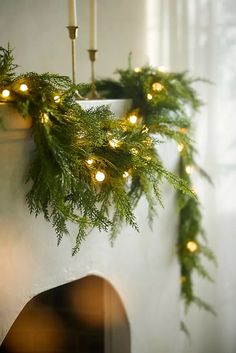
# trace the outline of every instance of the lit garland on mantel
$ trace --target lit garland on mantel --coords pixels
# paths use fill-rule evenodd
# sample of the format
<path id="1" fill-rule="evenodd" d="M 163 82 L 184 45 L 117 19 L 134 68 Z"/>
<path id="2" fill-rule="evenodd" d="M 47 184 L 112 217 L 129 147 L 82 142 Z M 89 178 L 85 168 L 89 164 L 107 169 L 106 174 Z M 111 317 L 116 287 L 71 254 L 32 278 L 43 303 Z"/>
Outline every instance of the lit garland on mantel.
<path id="1" fill-rule="evenodd" d="M 64 234 L 68 234 L 67 221 L 78 224 L 78 232 L 73 249 L 74 255 L 92 227 L 109 232 L 112 242 L 124 222 L 138 230 L 138 226 L 133 212 L 141 197 L 145 195 L 149 208 L 149 219 L 152 220 L 157 204 L 162 204 L 161 193 L 161 183 L 166 180 L 177 189 L 178 209 L 180 217 L 177 248 L 181 271 L 181 294 L 187 306 L 193 302 L 211 311 L 207 304 L 195 296 L 193 289 L 192 274 L 194 270 L 205 277 L 211 279 L 200 261 L 202 254 L 214 262 L 214 255 L 199 237 L 202 232 L 200 207 L 196 192 L 191 183 L 191 174 L 193 170 L 200 170 L 194 161 L 194 149 L 191 136 L 192 125 L 188 110 L 196 111 L 201 104 L 192 87 L 193 82 L 186 73 L 168 73 L 148 67 L 123 70 L 118 71 L 120 77 L 118 81 L 110 80 L 97 81 L 97 90 L 106 98 L 132 98 L 132 108 L 123 118 L 116 118 L 106 105 L 95 109 L 83 110 L 76 101 L 76 90 L 83 94 L 89 89 L 88 85 L 74 85 L 68 77 L 50 74 L 27 73 L 16 77 L 13 56 L 11 50 L 0 47 L 0 101 L 13 104 L 23 117 L 32 117 L 32 134 L 35 144 L 34 158 L 29 166 L 27 181 L 31 183 L 31 188 L 26 196 L 26 200 L 31 213 L 37 215 L 42 213 L 47 221 L 51 222 L 57 234 L 59 244 Z M 157 152 L 158 137 L 174 140 L 180 155 L 179 176 L 166 169 Z"/>

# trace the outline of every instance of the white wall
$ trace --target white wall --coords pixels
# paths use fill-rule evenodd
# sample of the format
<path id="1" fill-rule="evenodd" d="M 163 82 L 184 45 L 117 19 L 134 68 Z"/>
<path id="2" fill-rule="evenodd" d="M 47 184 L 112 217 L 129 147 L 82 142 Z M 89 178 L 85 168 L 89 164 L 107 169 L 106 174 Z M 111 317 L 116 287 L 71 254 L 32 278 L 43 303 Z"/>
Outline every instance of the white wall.
<path id="1" fill-rule="evenodd" d="M 68 25 L 67 0 L 0 0 L 0 17 L 1 45 L 6 46 L 8 42 L 15 48 L 15 54 L 16 62 L 21 66 L 20 71 L 53 72 L 69 75 L 71 74 L 71 47 L 66 26 Z M 129 51 L 133 52 L 134 65 L 140 65 L 148 61 L 145 51 L 145 37 L 142 32 L 146 22 L 145 15 L 145 0 L 128 0 L 98 0 L 98 57 L 96 65 L 98 76 L 111 76 L 116 69 L 127 67 Z M 78 59 L 78 82 L 86 82 L 90 76 L 90 65 L 87 50 L 89 46 L 89 0 L 77 0 L 77 10 L 79 30 L 77 43 Z"/>

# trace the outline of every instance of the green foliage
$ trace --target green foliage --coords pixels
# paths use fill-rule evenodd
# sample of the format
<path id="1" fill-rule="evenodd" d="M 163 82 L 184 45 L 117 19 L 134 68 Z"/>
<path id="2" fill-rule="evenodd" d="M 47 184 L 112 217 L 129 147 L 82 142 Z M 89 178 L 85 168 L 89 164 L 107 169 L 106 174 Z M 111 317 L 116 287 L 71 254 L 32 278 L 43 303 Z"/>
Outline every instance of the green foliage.
<path id="1" fill-rule="evenodd" d="M 125 222 L 138 230 L 138 228 L 133 211 L 141 196 L 145 195 L 150 207 L 150 214 L 153 214 L 156 200 L 160 200 L 161 191 L 160 186 L 164 180 L 191 196 L 191 192 L 186 183 L 175 175 L 164 168 L 155 148 L 154 141 L 145 130 L 142 125 L 132 126 L 125 119 L 117 119 L 106 106 L 88 110 L 83 110 L 76 101 L 76 94 L 77 86 L 73 85 L 69 78 L 48 73 L 41 75 L 33 73 L 17 76 L 7 85 L 11 93 L 9 98 L 23 116 L 32 118 L 32 134 L 35 144 L 34 157 L 29 167 L 27 181 L 31 183 L 31 188 L 26 196 L 26 200 L 31 213 L 38 215 L 42 212 L 46 220 L 50 221 L 55 229 L 59 243 L 68 230 L 68 221 L 78 224 L 78 231 L 73 250 L 73 254 L 77 251 L 81 243 L 90 229 L 95 227 L 102 230 L 111 232 L 111 240 L 115 238 L 117 229 Z M 100 183 L 96 180 L 97 170 L 105 173 L 105 180 Z M 28 90 L 23 92 L 19 89 L 22 83 L 27 84 Z M 126 172 L 130 175 L 129 181 L 122 175 Z M 118 141 L 118 145 L 114 147 L 109 143 Z M 59 96 L 59 102 L 54 100 L 55 95 Z M 87 160 L 92 160 L 93 164 L 88 164 Z"/>
<path id="2" fill-rule="evenodd" d="M 64 234 L 68 234 L 68 221 L 77 224 L 78 230 L 72 253 L 76 253 L 89 231 L 94 228 L 108 232 L 113 243 L 121 225 L 125 223 L 139 230 L 134 214 L 134 210 L 142 196 L 146 197 L 149 208 L 150 225 L 158 204 L 163 206 L 161 185 L 165 180 L 177 190 L 177 200 L 179 216 L 179 227 L 177 247 L 181 271 L 181 293 L 187 307 L 193 302 L 207 310 L 213 311 L 210 306 L 194 295 L 192 277 L 194 270 L 207 279 L 212 280 L 200 261 L 202 255 L 215 262 L 214 255 L 204 242 L 199 241 L 199 235 L 204 234 L 202 227 L 202 219 L 199 202 L 193 189 L 190 176 L 186 170 L 193 167 L 205 177 L 209 176 L 195 164 L 194 157 L 195 150 L 192 138 L 192 114 L 202 105 L 193 87 L 194 80 L 186 73 L 166 73 L 146 66 L 138 70 L 132 70 L 130 63 L 128 70 L 118 70 L 119 80 L 101 80 L 96 83 L 98 91 L 106 98 L 132 98 L 132 107 L 125 117 L 117 118 L 105 105 L 95 109 L 83 110 L 76 100 L 77 90 L 84 94 L 90 89 L 89 85 L 83 84 L 75 86 L 68 77 L 47 73 L 40 75 L 32 73 L 16 76 L 12 53 L 10 49 L 0 48 L 0 88 L 9 90 L 11 94 L 7 98 L 0 95 L 0 101 L 12 102 L 23 116 L 32 119 L 32 135 L 35 145 L 34 155 L 28 169 L 27 180 L 31 186 L 26 198 L 30 212 L 37 216 L 42 213 L 55 229 L 59 244 Z M 159 142 L 170 140 L 177 142 L 180 151 L 179 174 L 168 171 L 157 153 Z M 187 245 L 190 240 L 197 245 L 197 251 L 189 251 Z M 98 171 L 103 174 L 104 180 L 100 182 L 95 178 Z M 19 87 L 22 83 L 27 84 L 28 89 L 22 92 Z M 130 121 L 131 114 L 135 116 L 137 121 Z"/>
<path id="3" fill-rule="evenodd" d="M 195 194 L 190 176 L 186 170 L 193 169 L 209 181 L 211 181 L 209 177 L 205 171 L 197 165 L 194 159 L 195 150 L 194 143 L 192 139 L 192 115 L 201 107 L 201 102 L 193 88 L 193 83 L 198 80 L 190 78 L 187 72 L 179 73 L 172 73 L 162 72 L 156 69 L 149 67 L 144 67 L 137 70 L 132 70 L 130 63 L 128 70 L 121 70 L 117 71 L 119 77 L 118 81 L 109 79 L 103 80 L 97 82 L 97 89 L 108 98 L 131 98 L 133 103 L 130 113 L 135 113 L 139 118 L 139 124 L 147 127 L 148 131 L 158 139 L 162 138 L 177 142 L 180 152 L 178 174 Z M 193 285 L 193 274 L 195 270 L 199 275 L 208 280 L 212 281 L 211 277 L 203 265 L 201 260 L 202 256 L 215 263 L 215 256 L 207 246 L 205 239 L 199 239 L 204 233 L 202 226 L 202 218 L 199 201 L 196 197 L 182 192 L 179 187 L 177 194 L 177 206 L 179 214 L 179 220 L 177 249 L 180 267 L 181 294 L 187 309 L 192 302 L 214 314 L 214 310 L 210 306 L 199 298 L 195 296 Z M 191 252 L 187 247 L 188 242 L 194 242 L 198 250 Z M 136 180 L 136 187 L 139 192 L 140 189 L 140 180 Z M 182 329 L 187 332 L 184 323 L 182 323 Z"/>

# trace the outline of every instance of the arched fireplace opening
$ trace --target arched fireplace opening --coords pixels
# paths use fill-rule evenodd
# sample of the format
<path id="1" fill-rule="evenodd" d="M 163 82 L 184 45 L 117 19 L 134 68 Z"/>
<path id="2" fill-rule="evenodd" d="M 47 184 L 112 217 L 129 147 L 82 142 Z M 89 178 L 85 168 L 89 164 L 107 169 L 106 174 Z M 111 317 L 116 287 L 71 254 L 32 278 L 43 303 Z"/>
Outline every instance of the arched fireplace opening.
<path id="1" fill-rule="evenodd" d="M 0 348 L 0 353 L 113 353 L 130 353 L 130 328 L 124 308 L 119 296 L 113 287 L 106 280 L 97 276 L 91 275 L 70 283 L 51 289 L 36 296 L 26 305 L 10 329 Z"/>

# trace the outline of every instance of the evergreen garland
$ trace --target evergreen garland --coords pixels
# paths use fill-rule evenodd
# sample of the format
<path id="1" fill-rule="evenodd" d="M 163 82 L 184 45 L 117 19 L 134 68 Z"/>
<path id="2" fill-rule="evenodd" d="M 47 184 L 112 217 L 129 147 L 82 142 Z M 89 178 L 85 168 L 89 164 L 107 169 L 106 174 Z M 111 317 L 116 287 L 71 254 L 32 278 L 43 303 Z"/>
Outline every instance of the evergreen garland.
<path id="1" fill-rule="evenodd" d="M 195 149 L 192 137 L 193 132 L 192 123 L 192 115 L 197 112 L 202 103 L 201 102 L 192 86 L 197 79 L 192 79 L 187 72 L 180 73 L 164 72 L 160 70 L 149 67 L 145 67 L 133 69 L 130 67 L 126 70 L 118 70 L 119 79 L 115 80 L 109 79 L 97 81 L 97 90 L 108 98 L 131 98 L 133 103 L 130 114 L 134 113 L 145 127 L 146 126 L 150 133 L 155 135 L 157 139 L 160 137 L 167 139 L 176 141 L 179 152 L 179 158 L 178 175 L 188 184 L 192 191 L 197 196 L 196 192 L 192 184 L 191 175 L 193 170 L 198 172 L 210 182 L 209 176 L 196 164 L 194 157 Z M 202 225 L 202 217 L 198 198 L 177 190 L 177 209 L 179 213 L 179 222 L 178 231 L 177 250 L 180 267 L 180 272 L 181 294 L 187 310 L 192 302 L 215 315 L 214 309 L 207 303 L 195 295 L 193 284 L 193 275 L 194 271 L 211 282 L 213 280 L 201 262 L 203 256 L 216 264 L 216 259 L 211 249 L 207 246 L 207 242 Z M 183 322 L 182 326 L 185 332 L 186 328 Z"/>
<path id="2" fill-rule="evenodd" d="M 83 110 L 76 100 L 77 89 L 84 94 L 90 85 L 74 85 L 68 77 L 58 75 L 29 73 L 17 76 L 15 72 L 16 67 L 11 50 L 0 47 L 0 101 L 14 104 L 22 116 L 32 118 L 32 134 L 35 144 L 34 156 L 29 166 L 27 180 L 32 185 L 26 199 L 30 212 L 36 215 L 42 213 L 55 229 L 59 244 L 64 234 L 68 233 L 68 221 L 78 224 L 78 231 L 73 248 L 73 255 L 77 252 L 82 241 L 93 227 L 109 232 L 112 242 L 123 222 L 139 230 L 133 211 L 142 196 L 146 197 L 149 207 L 149 218 L 152 219 L 157 203 L 162 204 L 161 195 L 161 183 L 166 180 L 177 189 L 179 217 L 178 254 L 181 270 L 182 296 L 187 306 L 193 302 L 211 310 L 208 305 L 195 296 L 193 289 L 192 276 L 194 270 L 210 280 L 210 277 L 200 261 L 203 255 L 214 261 L 214 256 L 208 247 L 197 239 L 202 232 L 200 204 L 192 186 L 189 170 L 197 167 L 193 157 L 194 153 L 194 146 L 191 135 L 192 131 L 191 112 L 197 110 L 201 104 L 192 85 L 194 81 L 185 73 L 167 73 L 148 67 L 137 69 L 118 70 L 119 80 L 101 80 L 97 82 L 97 89 L 105 98 L 132 98 L 132 107 L 125 117 L 117 118 L 105 105 L 95 109 Z M 166 170 L 157 152 L 158 137 L 176 141 L 180 152 L 179 175 Z M 189 241 L 193 247 L 189 249 Z"/>

